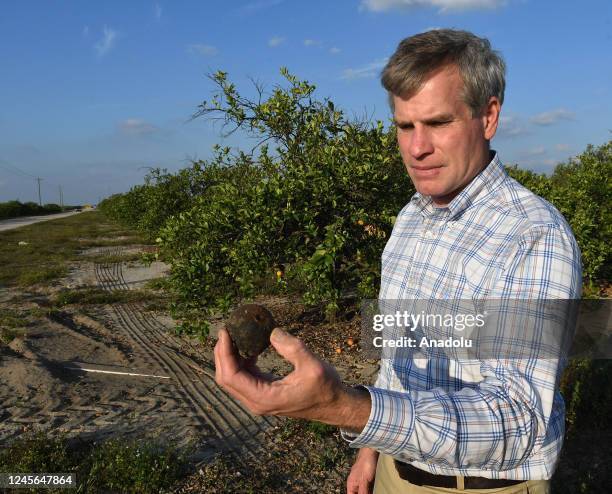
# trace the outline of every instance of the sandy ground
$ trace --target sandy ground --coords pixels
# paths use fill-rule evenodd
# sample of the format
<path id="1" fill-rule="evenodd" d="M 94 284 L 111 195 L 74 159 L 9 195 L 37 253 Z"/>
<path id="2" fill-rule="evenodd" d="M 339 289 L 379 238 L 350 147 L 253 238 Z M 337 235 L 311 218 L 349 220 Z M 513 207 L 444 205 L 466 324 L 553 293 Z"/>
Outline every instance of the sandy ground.
<path id="1" fill-rule="evenodd" d="M 85 314 L 75 307 L 67 308 L 28 329 L 26 336 L 16 338 L 0 351 L 0 444 L 30 430 L 56 430 L 87 439 L 99 439 L 112 436 L 158 438 L 182 446 L 193 445 L 200 460 L 222 451 L 241 455 L 256 452 L 257 439 L 274 421 L 252 416 L 215 385 L 211 355 L 187 340 L 182 341 L 171 333 L 173 321 L 144 310 L 141 303 L 96 306 L 93 313 Z M 146 281 L 164 273 L 168 267 L 159 262 L 146 267 L 137 263 L 92 264 L 85 261 L 72 269 L 63 286 L 70 288 L 96 286 L 109 290 L 128 290 L 143 286 Z M 45 297 L 35 296 L 21 303 L 22 307 L 45 307 Z"/>
<path id="2" fill-rule="evenodd" d="M 273 417 L 255 417 L 215 384 L 211 339 L 205 345 L 189 338 L 176 336 L 172 330 L 175 323 L 168 315 L 147 311 L 141 302 L 83 307 L 69 306 L 33 322 L 25 333 L 0 349 L 0 445 L 30 430 L 60 431 L 88 440 L 112 437 L 139 438 L 154 438 L 194 447 L 193 460 L 206 461 L 216 454 L 232 454 L 238 467 L 245 458 L 257 458 L 261 441 L 279 421 Z M 143 287 L 147 280 L 165 275 L 169 267 L 159 262 L 146 266 L 134 261 L 103 264 L 87 262 L 87 255 L 100 254 L 100 248 L 86 252 L 82 262 L 73 264 L 69 275 L 52 290 L 93 286 L 108 290 L 130 290 Z M 17 295 L 20 308 L 44 308 L 49 305 L 49 292 L 22 293 L 3 291 L 0 298 L 7 305 Z M 263 370 L 284 374 L 291 369 L 273 350 L 267 350 L 258 361 Z M 299 309 L 291 301 L 276 298 L 265 301 L 273 313 L 291 319 Z M 341 374 L 348 374 L 357 382 L 371 381 L 375 366 L 339 367 Z M 105 251 L 114 255 L 133 252 L 136 247 L 111 247 Z M 213 336 L 223 323 L 222 319 L 213 320 Z"/>

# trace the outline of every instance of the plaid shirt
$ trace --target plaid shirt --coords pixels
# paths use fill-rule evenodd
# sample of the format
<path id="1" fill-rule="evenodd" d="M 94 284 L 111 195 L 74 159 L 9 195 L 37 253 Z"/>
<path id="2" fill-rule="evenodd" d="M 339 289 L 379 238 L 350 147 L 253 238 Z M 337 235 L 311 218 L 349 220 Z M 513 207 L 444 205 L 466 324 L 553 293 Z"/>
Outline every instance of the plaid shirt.
<path id="1" fill-rule="evenodd" d="M 563 358 L 459 360 L 383 358 L 375 386 L 363 386 L 371 394 L 372 408 L 367 424 L 359 435 L 340 430 L 351 447 L 369 447 L 434 474 L 534 480 L 549 479 L 555 470 L 563 440 L 565 407 L 557 386 L 565 363 Z M 495 154 L 487 167 L 445 207 L 434 207 L 431 197 L 416 193 L 398 215 L 393 231 L 382 255 L 380 301 L 422 299 L 579 299 L 581 294 L 581 273 L 580 252 L 569 225 L 553 206 L 509 177 Z"/>

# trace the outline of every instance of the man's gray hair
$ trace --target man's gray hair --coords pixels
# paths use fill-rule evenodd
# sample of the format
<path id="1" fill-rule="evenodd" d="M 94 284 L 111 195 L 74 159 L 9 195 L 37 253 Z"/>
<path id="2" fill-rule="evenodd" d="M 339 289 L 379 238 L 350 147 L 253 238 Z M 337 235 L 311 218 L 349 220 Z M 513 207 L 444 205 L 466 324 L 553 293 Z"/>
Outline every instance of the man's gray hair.
<path id="1" fill-rule="evenodd" d="M 492 49 L 489 41 L 466 31 L 446 29 L 436 29 L 415 35 L 402 40 L 381 73 L 381 83 L 388 92 L 391 109 L 394 110 L 393 96 L 410 97 L 418 91 L 432 72 L 448 65 L 454 65 L 458 68 L 463 80 L 464 86 L 463 100 L 471 110 L 473 118 L 480 115 L 492 96 L 496 96 L 503 105 L 505 85 L 505 64 L 500 54 Z"/>

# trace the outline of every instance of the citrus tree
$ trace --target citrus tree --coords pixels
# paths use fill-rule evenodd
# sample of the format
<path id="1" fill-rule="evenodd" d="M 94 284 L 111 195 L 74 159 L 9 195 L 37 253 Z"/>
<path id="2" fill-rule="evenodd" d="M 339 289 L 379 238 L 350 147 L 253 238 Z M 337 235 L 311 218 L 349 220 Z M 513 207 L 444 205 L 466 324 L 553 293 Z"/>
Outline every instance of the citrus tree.
<path id="1" fill-rule="evenodd" d="M 351 291 L 370 297 L 376 294 L 380 272 L 379 259 L 396 214 L 414 192 L 400 159 L 393 130 L 385 129 L 382 122 L 348 121 L 329 99 L 314 99 L 315 86 L 297 79 L 283 69 L 287 87 L 277 86 L 267 98 L 258 86 L 259 98 L 253 101 L 240 95 L 225 73 L 219 71 L 211 77 L 219 88 L 211 102 L 202 103 L 196 117 L 222 118 L 230 133 L 240 129 L 259 141 L 252 152 L 233 155 L 228 148 L 215 147 L 215 158 L 204 168 L 206 174 L 224 178 L 195 199 L 193 207 L 171 218 L 161 230 L 158 238 L 163 254 L 172 262 L 172 279 L 180 296 L 182 309 L 190 313 L 228 307 L 236 298 L 252 297 L 258 280 L 267 277 L 277 278 L 278 283 L 295 283 L 302 287 L 306 304 L 322 306 L 329 317 L 333 318 L 342 294 Z"/>

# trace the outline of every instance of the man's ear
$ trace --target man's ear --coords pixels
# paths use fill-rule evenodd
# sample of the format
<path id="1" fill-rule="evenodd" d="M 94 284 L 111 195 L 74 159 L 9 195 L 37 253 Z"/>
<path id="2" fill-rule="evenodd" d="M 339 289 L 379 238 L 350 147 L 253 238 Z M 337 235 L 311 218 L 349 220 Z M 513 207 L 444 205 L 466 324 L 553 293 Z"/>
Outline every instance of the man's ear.
<path id="1" fill-rule="evenodd" d="M 501 109 L 501 105 L 498 98 L 494 96 L 492 96 L 484 109 L 481 117 L 483 125 L 485 139 L 490 141 L 495 135 L 499 122 L 499 118 Z"/>

